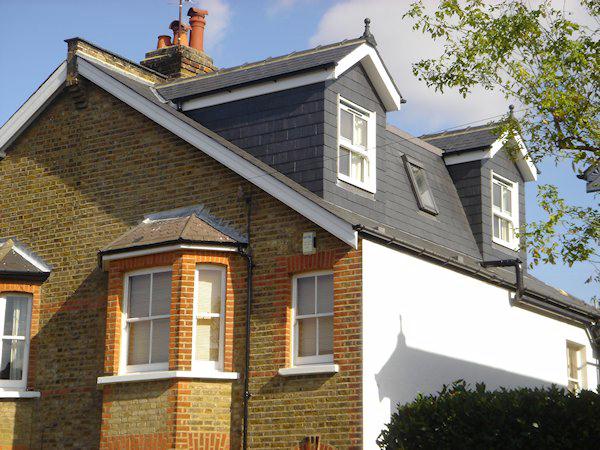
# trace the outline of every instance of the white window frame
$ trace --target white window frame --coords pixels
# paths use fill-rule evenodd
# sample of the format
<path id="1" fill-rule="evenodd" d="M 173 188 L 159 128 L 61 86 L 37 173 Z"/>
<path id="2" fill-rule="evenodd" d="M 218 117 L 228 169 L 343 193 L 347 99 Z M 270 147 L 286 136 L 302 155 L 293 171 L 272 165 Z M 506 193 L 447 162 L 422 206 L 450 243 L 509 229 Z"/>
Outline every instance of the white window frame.
<path id="1" fill-rule="evenodd" d="M 497 174 L 493 171 L 490 171 L 491 175 L 490 180 L 490 193 L 491 223 L 492 241 L 497 244 L 501 245 L 515 251 L 519 251 L 519 239 L 516 235 L 519 228 L 519 183 L 510 180 Z M 507 186 L 511 193 L 512 214 L 509 214 L 496 208 L 494 204 L 493 192 L 495 179 Z M 497 216 L 510 222 L 513 230 L 511 239 L 507 241 L 495 236 L 494 231 L 494 217 Z"/>
<path id="2" fill-rule="evenodd" d="M 25 345 L 23 357 L 23 374 L 21 380 L 0 380 L 0 391 L 9 390 L 7 391 L 21 390 L 25 390 L 27 385 L 29 354 L 31 328 L 32 312 L 33 295 L 28 293 L 12 292 L 0 292 L 0 354 L 2 350 L 1 344 L 4 339 L 23 340 L 25 341 Z M 6 296 L 15 297 L 21 297 L 27 299 L 27 315 L 25 337 L 4 335 L 4 324 L 6 308 Z"/>
<path id="3" fill-rule="evenodd" d="M 127 364 L 128 356 L 128 352 L 129 334 L 128 323 L 160 319 L 169 319 L 169 331 L 170 329 L 170 320 L 171 314 L 167 315 L 150 316 L 142 319 L 128 319 L 129 295 L 129 289 L 130 277 L 138 275 L 142 275 L 165 272 L 169 272 L 173 273 L 173 268 L 169 266 L 137 270 L 124 274 L 124 288 L 122 318 L 120 364 L 119 374 L 167 370 L 169 367 L 169 362 L 154 363 L 131 365 Z M 149 353 L 151 354 L 152 348 L 152 342 L 150 341 Z M 152 292 L 152 278 L 151 279 L 150 292 Z"/>
<path id="4" fill-rule="evenodd" d="M 297 308 L 297 285 L 298 279 L 312 277 L 317 277 L 321 275 L 333 275 L 333 271 L 330 270 L 316 271 L 299 274 L 294 276 L 292 281 L 293 285 L 292 290 L 292 340 L 291 344 L 292 356 L 292 363 L 293 367 L 314 364 L 326 364 L 334 362 L 334 354 L 328 355 L 319 355 L 302 357 L 298 355 L 299 344 L 298 343 L 297 320 L 304 318 L 334 317 L 335 302 L 332 313 L 321 313 L 299 316 L 296 314 Z M 317 346 L 318 344 L 318 324 L 317 326 Z M 318 285 L 315 282 L 315 291 Z M 335 329 L 334 336 L 335 338 Z"/>
<path id="5" fill-rule="evenodd" d="M 194 293 L 193 316 L 192 349 L 192 370 L 209 370 L 224 371 L 224 350 L 225 328 L 225 320 L 226 316 L 225 311 L 226 304 L 227 280 L 227 272 L 226 267 L 220 265 L 208 264 L 197 264 L 194 276 Z M 220 314 L 213 313 L 207 316 L 212 318 L 216 317 L 220 317 L 219 337 L 219 354 L 218 361 L 206 361 L 196 360 L 196 348 L 197 342 L 196 323 L 199 316 L 198 306 L 199 286 L 199 275 L 202 270 L 211 270 L 221 272 L 221 309 Z"/>
<path id="6" fill-rule="evenodd" d="M 338 95 L 337 120 L 337 129 L 336 168 L 337 176 L 339 180 L 353 185 L 372 193 L 376 193 L 376 113 L 368 110 Z M 341 135 L 341 110 L 343 109 L 361 117 L 367 121 L 367 146 L 366 150 L 359 146 L 354 145 Z M 364 183 L 339 172 L 339 161 L 340 147 L 345 147 L 351 152 L 358 153 L 367 159 L 369 169 Z"/>
<path id="7" fill-rule="evenodd" d="M 577 385 L 576 389 L 573 393 L 578 393 L 583 389 L 587 389 L 587 368 L 586 349 L 585 345 L 579 344 L 571 341 L 567 341 L 566 346 L 567 368 L 567 388 L 571 382 Z M 577 378 L 571 378 L 569 368 L 570 362 L 570 352 L 576 352 L 577 368 Z"/>

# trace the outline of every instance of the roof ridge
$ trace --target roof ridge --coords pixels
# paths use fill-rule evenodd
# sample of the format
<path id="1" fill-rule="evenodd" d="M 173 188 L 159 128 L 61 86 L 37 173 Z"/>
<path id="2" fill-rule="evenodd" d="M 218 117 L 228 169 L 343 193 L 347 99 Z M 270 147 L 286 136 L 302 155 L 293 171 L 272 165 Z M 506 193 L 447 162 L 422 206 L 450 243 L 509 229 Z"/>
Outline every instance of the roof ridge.
<path id="1" fill-rule="evenodd" d="M 196 80 L 210 78 L 225 74 L 248 69 L 285 60 L 287 58 L 296 58 L 314 52 L 319 52 L 328 50 L 332 48 L 348 46 L 356 44 L 364 40 L 364 38 L 358 38 L 354 39 L 347 39 L 334 43 L 321 46 L 322 45 L 299 51 L 293 51 L 286 54 L 273 57 L 271 56 L 255 61 L 244 63 L 236 66 L 232 66 L 227 68 L 219 69 L 211 73 L 194 76 L 181 79 L 167 81 L 162 83 L 157 83 L 157 88 L 163 88 L 187 83 Z"/>
<path id="2" fill-rule="evenodd" d="M 441 132 L 435 133 L 426 134 L 422 134 L 419 138 L 424 139 L 429 139 L 441 137 L 454 136 L 468 133 L 472 132 L 485 130 L 494 128 L 502 122 L 497 121 L 486 124 L 475 126 L 470 126 L 463 128 L 455 130 L 445 130 Z"/>

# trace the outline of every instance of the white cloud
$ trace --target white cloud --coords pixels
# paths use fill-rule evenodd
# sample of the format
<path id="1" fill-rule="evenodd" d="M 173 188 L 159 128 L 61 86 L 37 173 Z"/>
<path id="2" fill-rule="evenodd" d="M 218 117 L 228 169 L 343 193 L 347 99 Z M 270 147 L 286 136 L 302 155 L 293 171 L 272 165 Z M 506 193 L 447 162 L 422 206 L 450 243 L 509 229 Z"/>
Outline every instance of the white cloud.
<path id="1" fill-rule="evenodd" d="M 299 0 L 270 0 L 267 9 L 267 13 L 270 17 L 280 13 L 288 10 L 292 8 Z"/>
<path id="2" fill-rule="evenodd" d="M 378 49 L 407 102 L 400 112 L 390 115 L 389 120 L 406 130 L 417 134 L 449 128 L 485 119 L 482 123 L 507 111 L 508 103 L 498 92 L 477 89 L 464 100 L 457 91 L 446 92 L 442 95 L 429 88 L 412 74 L 411 64 L 423 58 L 440 56 L 442 50 L 440 45 L 419 32 L 413 31 L 410 21 L 401 19 L 411 2 L 395 0 L 344 0 L 331 7 L 322 17 L 316 32 L 311 38 L 312 46 L 360 36 L 364 28 L 363 19 L 368 16 L 371 20 L 371 29 L 378 43 Z M 574 19 L 581 19 L 586 15 L 578 7 L 574 13 Z M 432 0 L 426 0 L 429 5 L 436 3 Z"/>
<path id="3" fill-rule="evenodd" d="M 231 9 L 229 4 L 222 0 L 201 0 L 192 2 L 194 7 L 198 7 L 209 11 L 206 27 L 205 38 L 206 47 L 209 49 L 213 49 L 219 45 L 226 33 L 231 20 Z"/>

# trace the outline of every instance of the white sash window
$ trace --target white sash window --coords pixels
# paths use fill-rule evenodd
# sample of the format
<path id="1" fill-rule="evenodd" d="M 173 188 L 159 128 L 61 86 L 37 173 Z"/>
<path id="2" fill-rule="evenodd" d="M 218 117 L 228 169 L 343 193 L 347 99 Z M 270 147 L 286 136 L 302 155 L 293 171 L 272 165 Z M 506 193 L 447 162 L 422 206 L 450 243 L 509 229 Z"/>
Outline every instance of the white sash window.
<path id="1" fill-rule="evenodd" d="M 519 246 L 518 238 L 515 233 L 519 226 L 518 219 L 518 184 L 501 177 L 496 174 L 492 174 L 492 195 L 493 241 L 501 245 L 517 250 Z"/>
<path id="2" fill-rule="evenodd" d="M 29 351 L 32 296 L 27 294 L 0 293 L 0 390 L 5 389 L 11 390 L 18 389 L 25 389 L 26 385 Z"/>

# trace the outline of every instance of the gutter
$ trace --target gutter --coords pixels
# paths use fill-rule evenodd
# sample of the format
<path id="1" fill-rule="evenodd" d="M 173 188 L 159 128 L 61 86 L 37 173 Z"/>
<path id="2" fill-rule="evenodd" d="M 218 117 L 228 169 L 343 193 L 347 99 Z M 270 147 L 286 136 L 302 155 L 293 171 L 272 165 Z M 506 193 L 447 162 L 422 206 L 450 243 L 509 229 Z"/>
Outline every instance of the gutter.
<path id="1" fill-rule="evenodd" d="M 4 271 L 0 271 L 0 280 L 21 281 L 30 281 L 42 283 L 46 281 L 50 275 L 50 272 L 38 272 L 40 273 L 32 272 L 24 272 Z"/>
<path id="2" fill-rule="evenodd" d="M 398 248 L 412 253 L 420 257 L 437 263 L 441 262 L 443 266 L 449 266 L 460 272 L 506 289 L 517 291 L 519 287 L 514 283 L 509 282 L 488 271 L 474 265 L 465 263 L 461 257 L 449 257 L 436 252 L 384 234 L 372 228 L 360 224 L 353 227 L 364 237 L 373 238 L 387 246 Z M 520 302 L 575 321 L 588 327 L 598 322 L 600 318 L 600 310 L 595 314 L 580 308 L 575 305 L 569 305 L 563 304 L 551 298 L 545 297 L 537 293 L 523 289 Z"/>

